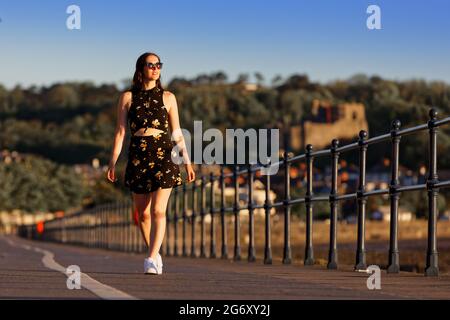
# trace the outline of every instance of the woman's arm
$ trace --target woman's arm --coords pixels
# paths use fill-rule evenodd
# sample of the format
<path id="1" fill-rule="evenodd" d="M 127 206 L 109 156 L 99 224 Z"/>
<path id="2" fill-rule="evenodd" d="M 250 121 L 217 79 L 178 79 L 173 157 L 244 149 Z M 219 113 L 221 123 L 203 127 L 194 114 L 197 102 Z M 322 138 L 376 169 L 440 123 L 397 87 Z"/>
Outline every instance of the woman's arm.
<path id="1" fill-rule="evenodd" d="M 165 91 L 164 94 L 167 100 L 167 106 L 169 106 L 169 121 L 170 129 L 172 133 L 174 139 L 182 153 L 183 160 L 184 162 L 188 177 L 187 176 L 187 181 L 190 182 L 194 181 L 196 176 L 189 158 L 185 142 L 180 126 L 179 120 L 178 107 L 175 95 L 169 91 Z"/>
<path id="2" fill-rule="evenodd" d="M 191 164 L 186 147 L 185 140 L 180 127 L 178 107 L 175 95 L 169 91 L 165 91 L 164 93 L 168 102 L 169 110 L 169 123 L 173 138 L 182 154 L 183 158 L 185 164 Z"/>
<path id="3" fill-rule="evenodd" d="M 117 108 L 117 120 L 115 132 L 113 148 L 112 149 L 112 153 L 109 165 L 110 167 L 114 167 L 120 155 L 122 148 L 126 132 L 128 108 L 131 102 L 131 92 L 127 91 L 120 96 Z"/>

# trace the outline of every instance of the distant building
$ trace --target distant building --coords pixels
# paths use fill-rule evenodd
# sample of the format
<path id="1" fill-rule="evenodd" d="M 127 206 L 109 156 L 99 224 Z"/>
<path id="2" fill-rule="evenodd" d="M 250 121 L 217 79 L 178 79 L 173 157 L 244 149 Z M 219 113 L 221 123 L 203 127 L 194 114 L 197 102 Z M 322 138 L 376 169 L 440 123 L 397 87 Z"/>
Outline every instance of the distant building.
<path id="1" fill-rule="evenodd" d="M 415 215 L 409 210 L 401 206 L 400 205 L 398 212 L 398 220 L 401 221 L 411 221 L 415 219 Z M 380 214 L 381 218 L 380 220 L 386 221 L 390 221 L 390 206 L 388 205 L 386 206 L 381 206 L 377 209 Z"/>
<path id="2" fill-rule="evenodd" d="M 349 140 L 357 138 L 360 130 L 364 130 L 368 131 L 368 124 L 366 118 L 364 105 L 359 103 L 343 103 L 336 105 L 332 105 L 327 101 L 314 100 L 311 111 L 312 117 L 295 126 L 291 126 L 290 133 L 291 138 L 290 141 L 292 150 L 303 150 L 307 144 L 312 144 L 315 150 L 321 149 L 330 145 L 333 139 Z"/>
<path id="3" fill-rule="evenodd" d="M 244 86 L 245 90 L 250 91 L 256 91 L 258 88 L 258 84 L 254 83 L 245 83 Z"/>

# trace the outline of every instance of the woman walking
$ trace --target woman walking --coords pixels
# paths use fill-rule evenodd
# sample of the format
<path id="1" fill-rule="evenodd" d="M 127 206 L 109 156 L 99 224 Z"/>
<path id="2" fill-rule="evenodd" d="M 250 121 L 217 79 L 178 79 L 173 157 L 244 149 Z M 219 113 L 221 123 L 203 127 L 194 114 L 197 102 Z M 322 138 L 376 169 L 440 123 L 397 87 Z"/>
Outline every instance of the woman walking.
<path id="1" fill-rule="evenodd" d="M 118 104 L 117 123 L 112 154 L 107 173 L 107 179 L 112 182 L 116 182 L 115 165 L 121 152 L 128 122 L 132 134 L 128 150 L 128 160 L 125 172 L 124 184 L 131 190 L 134 205 L 139 215 L 141 232 L 149 251 L 148 256 L 144 261 L 144 274 L 162 274 L 162 261 L 159 251 L 164 237 L 166 226 L 166 218 L 165 214 L 168 202 L 172 189 L 183 184 L 178 164 L 173 162 L 172 156 L 176 156 L 176 152 L 172 150 L 176 142 L 178 149 L 181 153 L 187 174 L 187 182 L 195 181 L 195 173 L 190 162 L 179 122 L 178 108 L 175 95 L 168 91 L 163 89 L 160 80 L 160 75 L 163 64 L 156 53 L 147 52 L 141 55 L 137 60 L 131 89 L 122 93 Z M 175 143 L 170 139 L 172 134 Z"/>

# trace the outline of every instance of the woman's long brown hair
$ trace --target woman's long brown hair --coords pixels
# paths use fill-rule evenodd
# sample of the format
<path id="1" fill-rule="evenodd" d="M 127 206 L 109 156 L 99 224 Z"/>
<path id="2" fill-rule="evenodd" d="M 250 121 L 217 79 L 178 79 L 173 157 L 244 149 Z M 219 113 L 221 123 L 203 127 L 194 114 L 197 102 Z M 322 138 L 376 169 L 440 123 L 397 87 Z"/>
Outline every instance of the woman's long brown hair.
<path id="1" fill-rule="evenodd" d="M 146 62 L 146 58 L 151 55 L 153 55 L 157 57 L 159 62 L 161 62 L 161 61 L 160 57 L 156 54 L 152 52 L 147 52 L 139 56 L 139 57 L 136 62 L 135 72 L 133 77 L 132 84 L 132 90 L 140 90 L 144 88 L 143 81 L 143 70 Z M 163 90 L 160 79 L 161 75 L 156 81 L 156 85 L 159 89 Z"/>

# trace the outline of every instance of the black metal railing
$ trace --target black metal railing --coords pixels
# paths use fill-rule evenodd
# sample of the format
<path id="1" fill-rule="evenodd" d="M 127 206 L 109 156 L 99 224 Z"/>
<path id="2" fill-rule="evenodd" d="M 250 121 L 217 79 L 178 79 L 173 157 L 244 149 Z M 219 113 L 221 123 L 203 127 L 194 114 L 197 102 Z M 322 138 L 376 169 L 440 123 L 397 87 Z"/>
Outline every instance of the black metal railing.
<path id="1" fill-rule="evenodd" d="M 202 176 L 191 184 L 175 189 L 168 206 L 166 238 L 161 249 L 164 255 L 179 256 L 178 246 L 180 241 L 182 245 L 181 252 L 182 256 L 187 257 L 187 225 L 191 223 L 191 237 L 190 256 L 206 258 L 206 217 L 210 217 L 209 258 L 216 258 L 216 241 L 215 218 L 220 216 L 221 258 L 228 259 L 228 242 L 227 217 L 231 215 L 234 219 L 234 241 L 233 260 L 241 260 L 241 235 L 240 214 L 241 210 L 248 210 L 248 243 L 247 260 L 251 262 L 255 261 L 255 240 L 254 209 L 263 209 L 265 219 L 264 230 L 264 264 L 272 264 L 271 227 L 271 208 L 284 208 L 284 233 L 283 264 L 292 263 L 291 240 L 291 206 L 301 203 L 306 207 L 306 223 L 304 265 L 314 265 L 313 228 L 313 217 L 314 203 L 324 201 L 328 202 L 330 207 L 330 237 L 327 269 L 338 269 L 337 221 L 338 223 L 337 209 L 340 201 L 355 200 L 357 211 L 357 245 L 354 269 L 367 269 L 365 242 L 366 206 L 368 197 L 387 195 L 390 200 L 390 230 L 389 261 L 387 272 L 396 273 L 400 272 L 398 241 L 399 195 L 405 192 L 426 190 L 428 198 L 428 242 L 425 275 L 435 276 L 439 275 L 437 244 L 437 196 L 440 188 L 450 187 L 450 181 L 439 181 L 437 170 L 437 128 L 450 122 L 450 117 L 438 120 L 436 109 L 430 109 L 429 120 L 426 124 L 400 130 L 400 121 L 394 120 L 389 133 L 369 138 L 366 131 L 360 131 L 358 141 L 339 147 L 339 140 L 333 139 L 330 149 L 314 151 L 312 145 L 307 145 L 305 154 L 290 157 L 286 150 L 281 161 L 262 166 L 253 165 L 242 169 L 235 165 L 233 172 L 225 174 L 223 165 L 219 175 Z M 45 222 L 44 230 L 40 235 L 34 226 L 22 226 L 21 231 L 22 235 L 34 238 L 115 250 L 141 252 L 145 250 L 139 229 L 134 226 L 130 213 L 133 207 L 130 200 L 123 203 L 106 204 L 65 217 Z M 401 137 L 427 130 L 429 137 L 428 168 L 428 178 L 424 184 L 402 186 L 399 182 L 399 149 Z M 391 179 L 388 189 L 366 190 L 366 157 L 369 146 L 383 142 L 391 142 Z M 253 200 L 253 184 L 255 172 L 273 166 L 284 166 L 284 200 L 272 203 L 270 197 L 271 175 L 265 175 L 265 204 L 255 204 Z M 359 175 L 357 192 L 338 195 L 338 163 L 340 155 L 357 149 L 359 156 Z M 330 156 L 331 162 L 331 193 L 326 196 L 315 196 L 312 191 L 314 159 Z M 299 161 L 306 161 L 306 193 L 304 197 L 291 199 L 290 190 L 290 164 Z M 239 206 L 239 176 L 247 175 L 248 201 L 247 206 Z M 225 181 L 228 177 L 232 179 L 234 191 L 234 201 L 232 206 L 225 206 Z M 200 216 L 199 256 L 197 252 L 197 224 Z M 220 205 L 216 208 L 215 193 L 220 193 Z M 181 221 L 183 238 L 179 239 L 178 226 Z M 188 195 L 191 191 L 191 209 L 188 208 Z M 183 205 L 180 212 L 180 199 Z M 209 202 L 206 196 L 209 191 Z"/>

